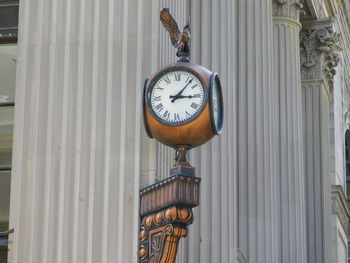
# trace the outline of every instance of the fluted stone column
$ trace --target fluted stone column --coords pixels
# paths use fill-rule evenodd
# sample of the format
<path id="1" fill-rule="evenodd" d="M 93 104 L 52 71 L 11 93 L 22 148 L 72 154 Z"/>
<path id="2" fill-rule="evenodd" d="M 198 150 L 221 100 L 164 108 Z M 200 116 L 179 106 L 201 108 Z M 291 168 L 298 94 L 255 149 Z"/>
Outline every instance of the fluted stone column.
<path id="1" fill-rule="evenodd" d="M 299 34 L 301 27 L 299 20 L 299 15 L 302 5 L 299 0 L 273 0 L 274 44 L 274 72 L 275 76 L 274 91 L 275 108 L 274 113 L 274 123 L 278 129 L 275 136 L 275 155 L 274 162 L 277 184 L 277 192 L 276 196 L 278 225 L 279 230 L 278 241 L 278 262 L 289 263 L 307 263 L 306 253 L 305 212 L 305 176 L 303 154 L 302 97 L 300 70 Z"/>
<path id="2" fill-rule="evenodd" d="M 236 110 L 237 122 L 237 147 L 238 205 L 238 247 L 244 256 L 247 262 L 255 263 L 260 262 L 278 262 L 277 257 L 277 231 L 275 213 L 275 193 L 276 187 L 274 178 L 272 137 L 274 126 L 272 120 L 273 105 L 272 100 L 273 74 L 273 43 L 272 2 L 264 0 L 249 1 L 241 0 L 235 1 L 235 9 L 234 38 L 236 42 L 235 51 L 236 77 L 237 77 L 235 89 L 237 93 L 236 108 L 228 114 L 234 115 Z"/>
<path id="3" fill-rule="evenodd" d="M 191 4 L 192 61 L 203 65 L 219 73 L 223 85 L 225 112 L 225 121 L 223 134 L 204 146 L 193 150 L 191 154 L 191 162 L 196 168 L 198 175 L 202 177 L 201 188 L 201 202 L 199 208 L 195 210 L 195 221 L 189 232 L 188 249 L 181 260 L 186 263 L 236 262 L 237 258 L 242 262 L 276 262 L 276 235 L 274 217 L 274 186 L 272 166 L 272 149 L 271 145 L 272 131 L 271 119 L 272 113 L 271 100 L 272 72 L 272 10 L 270 1 L 262 0 L 248 1 L 244 0 L 236 1 L 227 0 L 215 1 L 205 1 L 193 0 Z"/>
<path id="4" fill-rule="evenodd" d="M 274 214 L 274 183 L 273 179 L 271 137 L 272 133 L 271 116 L 272 110 L 270 101 L 272 81 L 272 18 L 271 5 L 269 1 L 247 1 L 222 1 L 213 3 L 205 1 L 192 7 L 192 17 L 196 17 L 197 24 L 202 26 L 202 35 L 201 42 L 193 43 L 198 49 L 194 53 L 194 59 L 212 69 L 218 71 L 221 76 L 225 95 L 225 129 L 222 136 L 214 140 L 211 144 L 201 147 L 198 161 L 201 173 L 204 177 L 202 184 L 203 201 L 200 208 L 199 231 L 193 234 L 192 239 L 199 246 L 193 246 L 195 253 L 191 252 L 191 245 L 189 250 L 190 262 L 235 262 L 236 258 L 240 262 L 276 262 L 276 236 Z M 237 245 L 239 253 L 234 249 L 235 238 L 239 238 Z M 196 260 L 196 252 L 200 255 L 200 261 Z M 237 229 L 235 219 L 238 214 L 238 224 Z M 238 209 L 237 215 L 235 207 L 236 201 Z M 201 15 L 195 10 L 202 10 Z"/>
<path id="5" fill-rule="evenodd" d="M 202 65 L 219 73 L 223 87 L 225 111 L 225 121 L 223 134 L 200 148 L 191 150 L 190 159 L 191 164 L 196 167 L 196 174 L 202 178 L 200 206 L 194 210 L 194 223 L 189 229 L 189 235 L 180 246 L 177 262 L 190 263 L 207 263 L 212 262 L 233 263 L 237 260 L 251 262 L 276 262 L 276 223 L 274 219 L 274 184 L 272 166 L 273 151 L 272 146 L 272 109 L 271 98 L 272 76 L 272 3 L 268 0 L 241 0 L 237 1 L 225 0 L 214 1 L 206 0 L 191 0 L 189 5 L 191 17 L 191 61 Z M 165 176 L 173 159 L 172 150 L 158 146 L 158 169 L 159 177 Z M 173 7 L 171 0 L 160 1 L 160 7 L 170 7 L 175 18 L 184 19 L 183 2 Z M 165 53 L 164 58 L 159 60 L 160 64 L 173 62 L 172 57 Z M 170 42 L 167 38 L 165 43 L 170 46 Z M 173 52 L 171 47 L 166 52 Z"/>
<path id="6" fill-rule="evenodd" d="M 332 262 L 331 257 L 330 250 L 325 248 L 331 247 L 332 236 L 330 219 L 332 210 L 331 205 L 331 198 L 330 139 L 330 106 L 332 99 L 333 78 L 339 58 L 336 52 L 338 39 L 338 35 L 333 30 L 331 18 L 321 20 L 307 20 L 303 21 L 303 29 L 300 35 L 301 61 L 302 88 L 304 121 L 304 132 L 305 140 L 304 153 L 306 181 L 307 215 L 307 227 L 308 263 L 323 263 Z"/>
<path id="7" fill-rule="evenodd" d="M 236 262 L 237 248 L 237 176 L 236 127 L 235 103 L 237 100 L 235 78 L 236 74 L 234 62 L 236 57 L 235 45 L 232 26 L 235 22 L 235 8 L 231 0 L 208 1 L 193 0 L 190 5 L 191 23 L 191 62 L 202 65 L 219 74 L 223 88 L 225 111 L 225 127 L 222 135 L 216 137 L 210 142 L 198 148 L 191 150 L 190 159 L 191 164 L 196 168 L 196 175 L 202 177 L 200 206 L 194 210 L 194 223 L 189 229 L 189 235 L 184 243 L 177 262 L 190 263 L 205 263 L 218 262 L 227 263 Z"/>
<path id="8" fill-rule="evenodd" d="M 153 18 L 158 19 L 158 11 L 154 16 L 152 3 L 135 0 L 64 0 L 58 1 L 28 0 L 20 3 L 18 56 L 13 163 L 11 198 L 10 225 L 13 230 L 9 263 L 78 263 L 137 262 L 139 178 L 141 162 L 140 158 L 141 122 L 141 87 L 144 76 L 150 74 L 152 66 L 152 47 L 158 42 L 152 37 Z"/>

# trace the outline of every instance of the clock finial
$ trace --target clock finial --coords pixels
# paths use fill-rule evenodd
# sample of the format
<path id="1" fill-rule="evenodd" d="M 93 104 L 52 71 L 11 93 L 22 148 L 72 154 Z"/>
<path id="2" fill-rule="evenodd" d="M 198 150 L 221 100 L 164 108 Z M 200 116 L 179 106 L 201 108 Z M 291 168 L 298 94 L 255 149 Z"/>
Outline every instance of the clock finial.
<path id="1" fill-rule="evenodd" d="M 164 8 L 160 13 L 160 19 L 164 27 L 169 33 L 171 40 L 172 44 L 178 49 L 176 55 L 181 58 L 188 58 L 190 55 L 190 47 L 189 43 L 190 39 L 190 29 L 189 20 L 188 22 L 184 27 L 182 32 L 179 31 L 178 25 L 174 18 L 171 16 L 168 8 Z"/>

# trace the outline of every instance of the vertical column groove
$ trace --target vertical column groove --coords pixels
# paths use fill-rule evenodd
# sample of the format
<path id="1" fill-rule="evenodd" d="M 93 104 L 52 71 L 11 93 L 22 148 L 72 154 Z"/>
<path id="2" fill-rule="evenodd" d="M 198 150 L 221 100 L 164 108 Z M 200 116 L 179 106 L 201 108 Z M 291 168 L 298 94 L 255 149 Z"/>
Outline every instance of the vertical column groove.
<path id="1" fill-rule="evenodd" d="M 274 58 L 275 60 L 275 82 L 274 91 L 277 95 L 275 99 L 274 121 L 278 128 L 275 132 L 275 141 L 276 153 L 274 157 L 278 191 L 276 201 L 278 212 L 278 230 L 280 234 L 278 237 L 278 256 L 277 261 L 290 262 L 306 262 L 305 207 L 305 197 L 303 149 L 301 84 L 299 54 L 299 33 L 300 29 L 298 9 L 298 1 L 291 0 L 281 3 L 275 0 L 273 4 L 274 12 L 274 47 L 276 51 Z"/>
<path id="2" fill-rule="evenodd" d="M 136 262 L 137 256 L 138 192 L 139 188 L 141 127 L 140 118 L 141 79 L 151 71 L 152 63 L 144 63 L 148 58 L 143 45 L 151 47 L 155 39 L 144 33 L 144 24 L 152 24 L 155 15 L 144 15 L 143 4 L 136 0 L 96 1 L 68 1 L 50 2 L 39 0 L 29 0 L 21 4 L 18 69 L 17 80 L 16 114 L 10 224 L 14 229 L 13 244 L 11 248 L 12 262 L 58 263 L 63 262 Z M 140 14 L 135 22 L 134 11 Z"/>

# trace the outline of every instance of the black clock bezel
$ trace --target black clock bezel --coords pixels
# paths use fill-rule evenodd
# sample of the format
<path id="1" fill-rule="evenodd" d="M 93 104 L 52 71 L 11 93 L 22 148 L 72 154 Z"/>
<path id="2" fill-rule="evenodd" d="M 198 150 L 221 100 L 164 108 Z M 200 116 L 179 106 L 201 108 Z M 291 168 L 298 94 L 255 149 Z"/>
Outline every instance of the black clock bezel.
<path id="1" fill-rule="evenodd" d="M 160 122 L 166 125 L 173 126 L 180 126 L 189 123 L 197 118 L 203 111 L 208 101 L 208 90 L 209 88 L 205 84 L 201 76 L 194 70 L 190 68 L 183 66 L 172 66 L 161 71 L 156 74 L 151 81 L 148 86 L 146 100 L 147 100 L 147 104 L 153 117 L 154 117 Z M 204 94 L 203 99 L 203 103 L 199 106 L 201 107 L 193 116 L 186 120 L 178 122 L 171 122 L 160 118 L 154 111 L 151 104 L 151 100 L 150 98 L 154 87 L 157 82 L 163 75 L 175 71 L 184 71 L 188 72 L 192 74 L 199 80 L 202 85 Z"/>
<path id="2" fill-rule="evenodd" d="M 147 83 L 150 77 L 146 77 L 144 81 L 142 99 L 143 115 L 143 121 L 145 129 L 146 132 L 149 138 L 153 138 L 153 137 L 148 126 L 146 118 L 146 103 L 145 99 L 146 97 Z"/>
<path id="3" fill-rule="evenodd" d="M 221 134 L 223 126 L 224 111 L 223 98 L 222 89 L 220 79 L 217 73 L 213 72 L 210 77 L 209 94 L 209 103 L 211 122 L 212 128 L 215 134 L 217 135 Z M 215 84 L 215 82 L 216 82 L 218 89 L 218 98 L 219 96 L 220 103 L 218 126 L 215 123 L 212 98 L 213 94 L 213 88 Z"/>

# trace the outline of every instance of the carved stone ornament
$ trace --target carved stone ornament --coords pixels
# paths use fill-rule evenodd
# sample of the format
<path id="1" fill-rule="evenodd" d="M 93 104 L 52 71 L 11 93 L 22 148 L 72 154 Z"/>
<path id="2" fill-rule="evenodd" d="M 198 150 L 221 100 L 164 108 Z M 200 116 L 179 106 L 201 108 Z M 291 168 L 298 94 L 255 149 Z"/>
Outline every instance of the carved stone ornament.
<path id="1" fill-rule="evenodd" d="M 338 185 L 332 185 L 332 214 L 337 215 L 343 227 L 344 231 L 347 231 L 350 217 L 350 212 L 348 203 L 342 186 Z"/>
<path id="2" fill-rule="evenodd" d="M 339 34 L 334 32 L 332 25 L 328 25 L 324 26 L 311 29 L 305 29 L 301 31 L 300 36 L 301 67 L 301 76 L 302 80 L 326 80 L 330 86 L 332 86 L 336 72 L 335 68 L 339 62 L 339 56 L 337 52 L 340 50 L 339 41 Z"/>
<path id="3" fill-rule="evenodd" d="M 237 263 L 247 263 L 247 262 L 245 258 L 243 253 L 238 249 L 237 250 Z"/>
<path id="4" fill-rule="evenodd" d="M 303 7 L 302 0 L 273 0 L 273 16 L 276 17 L 285 17 L 293 19 L 299 21 L 300 14 L 304 12 L 302 9 Z"/>

